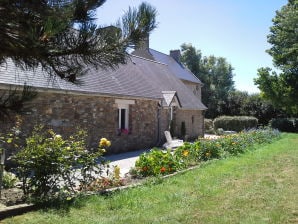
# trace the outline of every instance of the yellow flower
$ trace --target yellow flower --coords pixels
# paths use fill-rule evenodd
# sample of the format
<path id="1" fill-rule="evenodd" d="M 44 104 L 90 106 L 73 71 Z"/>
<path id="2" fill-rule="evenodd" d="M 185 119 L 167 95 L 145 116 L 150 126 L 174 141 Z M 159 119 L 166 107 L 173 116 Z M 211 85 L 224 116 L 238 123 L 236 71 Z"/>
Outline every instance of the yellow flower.
<path id="1" fill-rule="evenodd" d="M 183 152 L 183 156 L 187 157 L 189 155 L 189 151 L 188 150 L 184 150 Z"/>
<path id="2" fill-rule="evenodd" d="M 112 143 L 105 138 L 101 138 L 99 145 L 99 146 L 104 147 L 109 147 L 111 144 Z"/>
<path id="3" fill-rule="evenodd" d="M 208 151 L 206 154 L 206 157 L 210 157 L 211 155 L 210 151 L 209 153 Z"/>

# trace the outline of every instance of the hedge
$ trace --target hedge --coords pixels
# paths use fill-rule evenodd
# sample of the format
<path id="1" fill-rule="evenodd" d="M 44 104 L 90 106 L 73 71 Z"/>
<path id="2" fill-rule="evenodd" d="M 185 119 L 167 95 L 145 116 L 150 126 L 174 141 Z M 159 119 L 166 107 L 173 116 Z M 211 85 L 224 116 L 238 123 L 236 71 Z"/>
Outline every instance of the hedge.
<path id="1" fill-rule="evenodd" d="M 270 123 L 269 123 L 272 128 L 277 129 L 282 132 L 294 132 L 298 133 L 298 118 L 275 118 L 270 121 Z"/>
<path id="2" fill-rule="evenodd" d="M 216 118 L 213 122 L 215 130 L 216 130 L 220 128 L 224 130 L 234 131 L 239 132 L 243 130 L 247 130 L 255 128 L 257 128 L 258 123 L 258 119 L 254 117 L 244 116 L 223 116 Z"/>

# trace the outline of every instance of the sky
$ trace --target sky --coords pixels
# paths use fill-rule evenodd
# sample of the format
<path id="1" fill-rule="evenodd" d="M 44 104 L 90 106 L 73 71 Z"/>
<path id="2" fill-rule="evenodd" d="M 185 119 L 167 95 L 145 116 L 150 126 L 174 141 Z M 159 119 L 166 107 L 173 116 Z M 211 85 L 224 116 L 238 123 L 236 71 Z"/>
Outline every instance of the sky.
<path id="1" fill-rule="evenodd" d="M 158 26 L 150 35 L 150 48 L 157 50 L 168 55 L 170 50 L 179 49 L 182 43 L 190 43 L 197 49 L 201 51 L 203 56 L 208 56 L 213 55 L 217 57 L 224 57 L 233 67 L 235 86 L 237 90 L 246 91 L 250 93 L 255 93 L 259 92 L 258 88 L 254 85 L 253 79 L 257 77 L 257 69 L 261 67 L 269 67 L 273 68 L 272 57 L 264 51 L 271 47 L 267 41 L 267 36 L 270 32 L 270 27 L 276 11 L 286 4 L 288 0 L 185 0 L 148 0 L 147 2 L 156 8 L 158 13 L 157 18 Z M 114 23 L 127 11 L 129 7 L 136 7 L 145 1 L 139 0 L 108 0 L 96 11 L 97 24 L 102 25 L 109 25 Z"/>

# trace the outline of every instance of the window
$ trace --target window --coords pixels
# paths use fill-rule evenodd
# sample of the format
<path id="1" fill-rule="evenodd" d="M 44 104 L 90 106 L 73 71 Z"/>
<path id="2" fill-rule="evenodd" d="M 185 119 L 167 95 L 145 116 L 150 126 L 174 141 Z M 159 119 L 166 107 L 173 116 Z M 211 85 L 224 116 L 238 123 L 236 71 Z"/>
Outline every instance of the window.
<path id="1" fill-rule="evenodd" d="M 134 100 L 123 100 L 117 99 L 116 102 L 118 109 L 118 129 L 122 132 L 129 132 L 129 105 L 130 105 L 134 104 Z"/>
<path id="2" fill-rule="evenodd" d="M 122 105 L 119 109 L 118 107 L 118 127 L 120 130 L 127 129 L 128 129 L 128 110 L 129 112 L 128 108 L 123 108 L 123 107 Z"/>

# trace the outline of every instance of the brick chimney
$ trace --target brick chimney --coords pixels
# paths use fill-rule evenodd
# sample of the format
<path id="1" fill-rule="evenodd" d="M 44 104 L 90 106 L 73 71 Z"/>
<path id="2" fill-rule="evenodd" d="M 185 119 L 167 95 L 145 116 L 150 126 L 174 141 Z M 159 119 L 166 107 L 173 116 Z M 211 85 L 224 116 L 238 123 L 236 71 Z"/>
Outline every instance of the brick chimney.
<path id="1" fill-rule="evenodd" d="M 180 58 L 181 60 L 181 54 L 180 50 L 171 50 L 170 52 L 170 56 L 175 59 L 178 63 L 181 63 Z"/>

